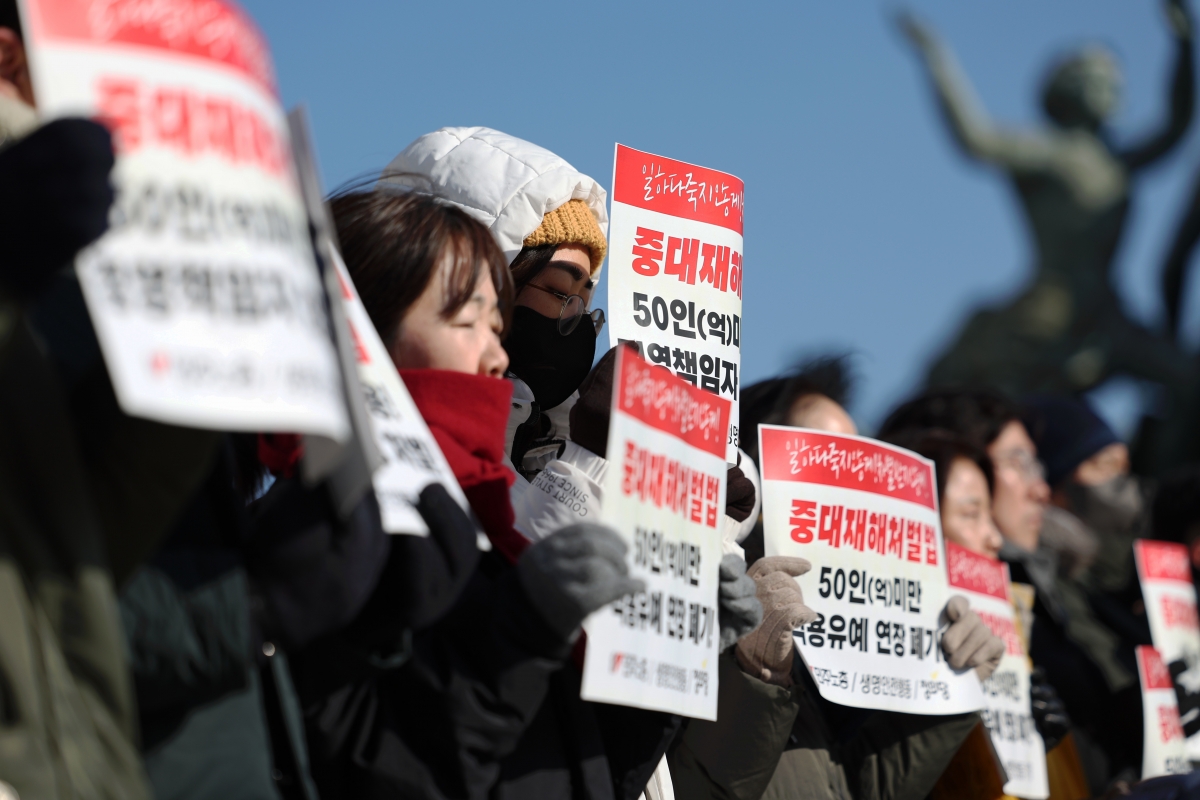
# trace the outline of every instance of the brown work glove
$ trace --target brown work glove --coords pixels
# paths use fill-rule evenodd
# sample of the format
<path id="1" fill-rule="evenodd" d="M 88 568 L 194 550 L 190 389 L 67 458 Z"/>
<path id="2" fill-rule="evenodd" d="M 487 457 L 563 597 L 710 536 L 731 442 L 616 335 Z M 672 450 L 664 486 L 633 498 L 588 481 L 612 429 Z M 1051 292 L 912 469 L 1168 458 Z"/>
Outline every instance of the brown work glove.
<path id="1" fill-rule="evenodd" d="M 974 611 L 970 610 L 968 600 L 960 595 L 954 595 L 945 606 L 945 614 L 952 623 L 942 638 L 942 646 L 952 669 L 974 668 L 980 679 L 985 680 L 994 672 L 1005 652 L 1005 642 L 993 633 Z"/>
<path id="2" fill-rule="evenodd" d="M 794 578 L 807 573 L 812 564 L 803 558 L 780 556 L 760 558 L 750 568 L 747 574 L 755 580 L 758 598 L 763 608 L 763 621 L 757 629 L 739 640 L 736 647 L 736 657 L 743 671 L 765 682 L 784 687 L 792 686 L 791 673 L 795 650 L 792 632 L 798 627 L 814 620 L 817 614 L 805 604 L 801 591 Z"/>

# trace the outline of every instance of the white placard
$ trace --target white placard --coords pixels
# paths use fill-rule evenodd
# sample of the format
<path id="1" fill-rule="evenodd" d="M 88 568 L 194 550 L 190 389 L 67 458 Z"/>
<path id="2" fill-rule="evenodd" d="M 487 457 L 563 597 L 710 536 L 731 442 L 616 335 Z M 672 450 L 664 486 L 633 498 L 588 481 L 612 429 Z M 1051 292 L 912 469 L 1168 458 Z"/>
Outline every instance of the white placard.
<path id="1" fill-rule="evenodd" d="M 581 694 L 584 699 L 657 710 L 709 720 L 716 720 L 718 681 L 717 662 L 719 647 L 718 590 L 721 549 L 720 527 L 725 507 L 726 477 L 725 449 L 730 402 L 698 389 L 636 356 L 632 349 L 622 348 L 617 355 L 601 519 L 618 530 L 629 546 L 630 575 L 646 580 L 647 591 L 626 597 L 589 617 L 583 625 L 588 636 Z"/>
<path id="2" fill-rule="evenodd" d="M 1186 773 L 1190 771 L 1183 731 L 1180 722 L 1175 692 L 1170 674 L 1161 656 L 1154 647 L 1137 646 L 1136 653 L 1142 695 L 1144 734 L 1144 754 L 1141 778 L 1145 779 L 1165 774 Z"/>
<path id="3" fill-rule="evenodd" d="M 822 696 L 838 704 L 929 715 L 962 713 L 983 708 L 981 684 L 972 669 L 955 673 L 946 662 L 940 639 L 947 626 L 942 614 L 948 595 L 933 463 L 913 453 L 870 439 L 796 428 L 759 426 L 765 554 L 808 558 L 814 568 L 797 580 L 808 605 L 817 613 L 817 620 L 795 631 L 796 643 Z"/>
<path id="4" fill-rule="evenodd" d="M 740 390 L 744 188 L 742 181 L 732 175 L 639 151 L 617 144 L 615 156 L 608 257 L 610 336 L 616 341 L 631 341 L 651 363 L 662 365 L 690 383 L 729 399 L 733 405 L 724 458 L 730 463 L 737 462 L 739 394 Z"/>
<path id="5" fill-rule="evenodd" d="M 379 504 L 384 529 L 390 533 L 428 535 L 428 527 L 415 508 L 420 492 L 431 483 L 440 482 L 469 515 L 470 507 L 448 463 L 416 407 L 358 295 L 340 254 L 333 250 L 332 258 L 341 286 L 341 295 L 354 342 L 358 376 L 376 443 L 384 462 L 373 474 L 373 485 Z"/>
<path id="6" fill-rule="evenodd" d="M 286 121 L 277 96 L 269 52 L 258 30 L 238 7 L 222 0 L 20 0 L 39 113 L 45 118 L 84 116 L 101 118 L 113 129 L 118 158 L 112 177 L 117 193 L 108 233 L 78 257 L 76 268 L 119 401 L 128 413 L 173 423 L 226 430 L 304 432 L 343 441 L 349 431 L 340 375 L 302 201 L 290 155 Z"/>
<path id="7" fill-rule="evenodd" d="M 1030 800 L 1043 800 L 1049 796 L 1045 746 L 1032 717 L 1030 685 L 1030 662 L 1016 628 L 1015 612 L 1011 603 L 1008 565 L 972 552 L 948 540 L 945 544 L 948 579 L 951 593 L 963 595 L 983 621 L 1006 645 L 1006 651 L 993 675 L 982 683 L 985 704 L 982 715 L 993 744 L 1009 778 L 1003 789 L 1005 794 Z"/>
<path id="8" fill-rule="evenodd" d="M 1182 544 L 1149 540 L 1137 540 L 1133 545 L 1136 565 L 1154 646 L 1166 664 L 1178 689 L 1177 700 L 1180 704 L 1181 724 L 1191 735 L 1186 738 L 1189 759 L 1200 760 L 1200 623 L 1197 616 L 1197 600 L 1187 548 Z"/>

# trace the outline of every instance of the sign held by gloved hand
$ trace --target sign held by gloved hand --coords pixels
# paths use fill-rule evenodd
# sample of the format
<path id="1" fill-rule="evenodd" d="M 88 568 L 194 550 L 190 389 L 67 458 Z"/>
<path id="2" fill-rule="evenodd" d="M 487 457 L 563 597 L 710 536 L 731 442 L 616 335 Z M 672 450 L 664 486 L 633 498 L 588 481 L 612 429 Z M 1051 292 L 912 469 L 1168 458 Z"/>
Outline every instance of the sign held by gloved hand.
<path id="1" fill-rule="evenodd" d="M 816 620 L 794 631 L 796 644 L 823 698 L 843 705 L 929 715 L 956 714 L 984 707 L 980 681 L 972 670 L 957 672 L 950 667 L 941 642 L 948 627 L 942 612 L 949 598 L 933 462 L 914 453 L 876 440 L 805 429 L 763 425 L 759 426 L 765 554 L 802 557 L 813 564 L 811 571 L 797 579 L 806 602 L 817 614 Z"/>
<path id="2" fill-rule="evenodd" d="M 708 720 L 716 720 L 720 631 L 718 620 L 718 569 L 722 557 L 720 529 L 725 507 L 726 479 L 725 447 L 730 413 L 730 401 L 699 389 L 638 357 L 630 347 L 617 352 L 601 520 L 615 528 L 628 545 L 629 576 L 645 580 L 646 591 L 626 597 L 590 616 L 584 623 L 587 641 L 581 696 L 585 699 L 657 710 Z"/>

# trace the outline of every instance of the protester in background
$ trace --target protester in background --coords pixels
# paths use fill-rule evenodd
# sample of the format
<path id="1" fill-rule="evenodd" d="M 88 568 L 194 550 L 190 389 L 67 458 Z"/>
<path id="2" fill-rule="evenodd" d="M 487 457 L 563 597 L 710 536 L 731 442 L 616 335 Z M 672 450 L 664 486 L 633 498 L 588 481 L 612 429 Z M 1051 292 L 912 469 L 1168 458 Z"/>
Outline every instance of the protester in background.
<path id="1" fill-rule="evenodd" d="M 912 440 L 894 442 L 934 461 L 938 487 L 940 518 L 945 539 L 991 559 L 997 559 L 1003 540 L 991 514 L 991 493 L 994 485 L 992 463 L 985 451 L 950 432 L 935 429 L 918 433 Z M 1053 749 L 1069 731 L 1070 721 L 1061 700 L 1040 669 L 1035 669 L 1031 679 L 1031 708 L 1034 721 L 1048 751 Z"/>
<path id="2" fill-rule="evenodd" d="M 1053 396 L 1037 396 L 1026 401 L 1024 419 L 1046 469 L 1046 479 L 1052 490 L 1051 505 L 1070 513 L 1081 523 L 1092 544 L 1092 554 L 1078 572 L 1081 579 L 1093 593 L 1102 596 L 1123 596 L 1127 609 L 1139 599 L 1131 547 L 1135 539 L 1145 537 L 1149 530 L 1149 488 L 1130 473 L 1129 449 L 1102 419 L 1083 401 L 1073 398 Z M 1059 545 L 1055 549 L 1069 552 L 1071 547 Z"/>
<path id="3" fill-rule="evenodd" d="M 1055 552 L 1039 545 L 1039 535 L 1050 494 L 1035 446 L 1021 420 L 1020 408 L 999 395 L 988 391 L 942 390 L 929 392 L 899 406 L 882 425 L 879 438 L 899 442 L 933 429 L 948 430 L 987 452 L 994 469 L 993 517 L 1004 539 L 999 557 L 1009 563 L 1013 581 L 1032 584 L 1036 591 L 1030 653 L 1033 662 L 1044 669 L 1048 680 L 1062 699 L 1073 722 L 1073 732 L 1092 791 L 1102 793 L 1112 781 L 1133 779 L 1140 773 L 1142 740 L 1140 692 L 1132 653 L 1092 609 L 1085 586 L 1060 573 Z"/>
<path id="4" fill-rule="evenodd" d="M 342 648 L 314 648 L 294 661 L 293 669 L 304 703 L 315 778 L 325 796 L 429 797 L 554 795 L 567 770 L 565 764 L 546 795 L 543 775 L 526 773 L 509 755 L 551 693 L 584 616 L 642 585 L 626 576 L 625 545 L 612 530 L 590 523 L 564 528 L 533 545 L 515 530 L 507 492 L 514 475 L 504 460 L 504 431 L 512 385 L 501 379 L 508 361 L 500 343 L 513 293 L 505 259 L 486 229 L 460 209 L 422 193 L 380 188 L 335 196 L 331 204 L 344 258 L 364 305 L 492 544 L 449 614 L 423 630 L 394 630 L 390 644 L 376 633 Z M 389 590 L 385 579 L 376 592 Z"/>
<path id="5" fill-rule="evenodd" d="M 517 483 L 517 494 L 545 464 L 557 457 L 563 442 L 570 440 L 569 415 L 578 388 L 594 365 L 596 337 L 604 323 L 603 313 L 587 311 L 607 249 L 606 192 L 600 185 L 548 150 L 490 128 L 443 128 L 415 139 L 387 166 L 379 185 L 407 188 L 430 193 L 463 209 L 488 227 L 508 262 L 515 291 L 511 328 L 503 345 L 510 359 L 508 376 L 513 382 L 512 406 L 506 430 L 505 451 L 522 480 Z"/>
<path id="6" fill-rule="evenodd" d="M 667 757 L 679 796 L 691 798 L 828 798 L 925 797 L 979 719 L 977 714 L 931 717 L 851 709 L 823 700 L 803 663 L 795 657 L 794 629 L 815 619 L 794 578 L 809 572 L 812 564 L 801 558 L 758 556 L 747 572 L 755 581 L 765 617 L 758 629 L 739 640 L 733 657 L 721 657 L 717 722 L 691 720 Z M 763 382 L 744 390 L 741 422 L 746 441 L 756 441 L 758 424 L 828 425 L 836 433 L 855 433 L 854 423 L 834 396 L 845 399 L 848 383 L 842 359 L 821 359 L 792 376 Z M 983 678 L 991 674 L 1004 650 L 1002 644 L 959 596 L 947 604 L 946 613 L 952 624 L 942 643 L 954 668 L 974 667 Z M 747 553 L 763 551 L 761 523 L 744 543 Z"/>

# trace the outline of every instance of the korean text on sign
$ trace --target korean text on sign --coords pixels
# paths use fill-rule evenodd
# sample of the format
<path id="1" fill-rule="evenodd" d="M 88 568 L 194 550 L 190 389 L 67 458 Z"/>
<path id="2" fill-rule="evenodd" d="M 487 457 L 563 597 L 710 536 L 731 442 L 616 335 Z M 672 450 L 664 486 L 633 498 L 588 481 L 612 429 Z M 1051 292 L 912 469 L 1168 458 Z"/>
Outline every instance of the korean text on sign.
<path id="1" fill-rule="evenodd" d="M 817 613 L 817 619 L 795 632 L 795 641 L 823 697 L 839 704 L 925 714 L 950 714 L 979 709 L 984 705 L 980 684 L 973 672 L 953 673 L 940 646 L 945 627 L 938 621 L 948 596 L 933 463 L 908 451 L 868 439 L 779 426 L 759 426 L 765 554 L 797 556 L 810 560 L 813 570 L 798 579 L 806 601 Z"/>
<path id="2" fill-rule="evenodd" d="M 647 360 L 667 368 L 689 383 L 732 401 L 732 409 L 725 456 L 731 463 L 736 461 L 738 407 L 740 386 L 743 267 L 742 244 L 744 192 L 742 181 L 732 175 L 616 145 L 609 244 L 609 311 L 614 339 L 632 342 Z"/>
<path id="3" fill-rule="evenodd" d="M 1144 733 L 1144 750 L 1142 772 L 1142 779 L 1168 774 L 1190 772 L 1190 766 L 1186 754 L 1186 746 L 1173 684 L 1169 670 L 1155 647 L 1139 646 L 1135 649 L 1142 694 Z"/>
<path id="4" fill-rule="evenodd" d="M 1197 614 L 1197 600 L 1187 548 L 1183 544 L 1149 540 L 1138 540 L 1133 544 L 1135 560 L 1154 646 L 1165 663 L 1178 689 L 1179 709 L 1187 741 L 1188 757 L 1194 760 L 1200 759 L 1200 685 L 1200 621 Z"/>
<path id="5" fill-rule="evenodd" d="M 348 323 L 353 340 L 359 380 L 374 437 L 384 462 L 373 474 L 373 485 L 379 505 L 383 527 L 387 532 L 428 535 L 428 527 L 415 508 L 421 491 L 431 483 L 440 482 L 469 514 L 468 504 L 447 462 L 409 394 L 355 289 L 340 255 L 333 250 L 333 265 L 336 270 Z"/>
<path id="6" fill-rule="evenodd" d="M 166 421 L 222 429 L 298 431 L 342 439 L 349 433 L 341 380 L 309 234 L 308 221 L 292 163 L 286 121 L 278 99 L 270 57 L 264 38 L 239 8 L 222 0 L 21 0 L 38 110 L 45 117 L 77 115 L 101 118 L 113 132 L 117 156 L 113 179 L 117 194 L 109 233 L 82 254 L 75 265 L 119 399 L 125 411 Z"/>
<path id="7" fill-rule="evenodd" d="M 1006 643 L 1006 651 L 996 671 L 982 684 L 985 700 L 982 716 L 996 751 L 1003 763 L 1008 780 L 1004 787 L 1004 794 L 1034 800 L 1041 800 L 1049 796 L 1045 746 L 1032 717 L 1030 687 L 1030 663 L 1016 628 L 1016 619 L 1009 592 L 1010 579 L 1007 564 L 972 552 L 948 540 L 945 544 L 948 581 L 952 594 L 961 594 L 994 634 Z"/>
<path id="8" fill-rule="evenodd" d="M 719 634 L 717 615 L 718 568 L 721 557 L 720 525 L 724 513 L 726 490 L 725 450 L 730 402 L 703 391 L 638 357 L 632 348 L 622 348 L 617 357 L 613 403 L 608 442 L 609 466 L 605 478 L 602 520 L 616 528 L 629 545 L 630 574 L 646 581 L 646 592 L 626 597 L 589 617 L 584 626 L 588 636 L 582 691 L 585 699 L 658 710 L 709 720 L 716 720 Z"/>

